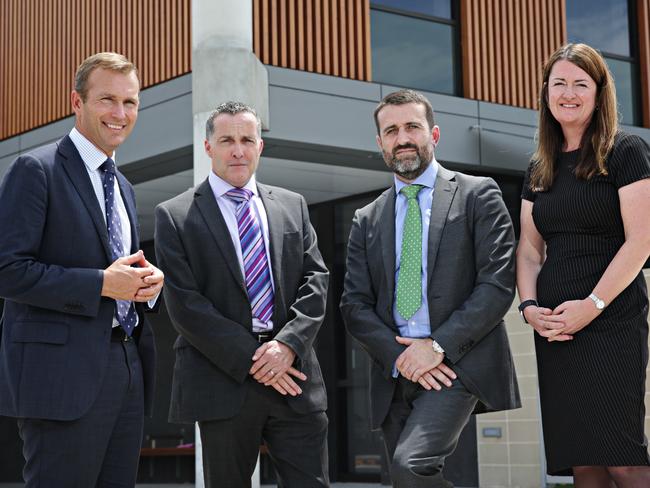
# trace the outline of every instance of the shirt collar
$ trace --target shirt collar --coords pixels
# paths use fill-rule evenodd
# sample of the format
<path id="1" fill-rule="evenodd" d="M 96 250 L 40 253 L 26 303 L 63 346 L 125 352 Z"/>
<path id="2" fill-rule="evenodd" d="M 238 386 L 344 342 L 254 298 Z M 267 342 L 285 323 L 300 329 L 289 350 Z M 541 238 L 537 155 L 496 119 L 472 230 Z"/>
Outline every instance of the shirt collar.
<path id="1" fill-rule="evenodd" d="M 422 174 L 412 182 L 409 184 L 416 184 L 424 186 L 430 188 L 434 188 L 438 170 L 439 165 L 434 157 L 432 162 Z M 402 188 L 409 185 L 398 179 L 394 174 L 394 178 L 396 195 L 399 195 Z"/>
<path id="2" fill-rule="evenodd" d="M 75 126 L 68 135 L 77 149 L 84 163 L 90 171 L 95 171 L 106 161 L 107 157 L 105 153 L 98 148 L 88 139 L 77 130 Z M 115 153 L 114 151 L 111 157 L 115 163 Z"/>
<path id="3" fill-rule="evenodd" d="M 208 176 L 208 181 L 216 199 L 224 196 L 226 192 L 235 187 L 218 176 L 211 170 Z M 256 196 L 258 195 L 258 191 L 256 183 L 256 178 L 254 173 L 247 183 L 242 188 L 248 189 Z"/>

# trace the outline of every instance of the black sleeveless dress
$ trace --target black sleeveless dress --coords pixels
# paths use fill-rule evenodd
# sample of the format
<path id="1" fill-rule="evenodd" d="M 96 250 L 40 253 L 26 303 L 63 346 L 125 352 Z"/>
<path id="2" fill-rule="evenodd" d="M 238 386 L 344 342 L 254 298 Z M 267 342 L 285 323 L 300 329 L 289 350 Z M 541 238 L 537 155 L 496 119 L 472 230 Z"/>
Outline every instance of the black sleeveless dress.
<path id="1" fill-rule="evenodd" d="M 644 404 L 646 368 L 648 357 L 648 297 L 644 278 L 641 274 L 591 323 L 566 342 L 550 342 L 535 333 L 535 337 L 544 440 L 548 474 L 571 474 L 571 466 L 593 465 L 617 466 L 650 464 L 644 428 L 645 409 Z M 533 221 L 547 245 L 547 257 L 537 278 L 537 296 L 540 306 L 552 309 L 565 301 L 588 297 L 624 241 L 624 229 L 620 212 L 618 189 L 633 182 L 650 177 L 650 148 L 640 137 L 620 133 L 607 161 L 608 175 L 585 180 L 576 179 L 573 171 L 579 151 L 563 153 L 559 157 L 556 177 L 549 191 L 532 192 L 528 185 L 530 168 L 525 179 L 522 198 L 533 202 Z"/>

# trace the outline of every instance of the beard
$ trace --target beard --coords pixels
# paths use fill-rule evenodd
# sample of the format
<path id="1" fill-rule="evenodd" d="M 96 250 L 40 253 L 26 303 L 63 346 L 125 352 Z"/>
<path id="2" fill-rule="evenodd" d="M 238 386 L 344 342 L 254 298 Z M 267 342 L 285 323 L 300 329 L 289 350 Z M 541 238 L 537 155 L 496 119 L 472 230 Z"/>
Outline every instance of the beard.
<path id="1" fill-rule="evenodd" d="M 405 145 L 396 146 L 390 154 L 386 151 L 381 151 L 386 164 L 395 174 L 407 180 L 413 180 L 420 176 L 427 168 L 433 159 L 433 148 L 431 144 L 420 146 L 413 144 L 403 144 Z M 400 156 L 396 155 L 397 151 L 407 148 L 415 149 L 416 155 Z"/>

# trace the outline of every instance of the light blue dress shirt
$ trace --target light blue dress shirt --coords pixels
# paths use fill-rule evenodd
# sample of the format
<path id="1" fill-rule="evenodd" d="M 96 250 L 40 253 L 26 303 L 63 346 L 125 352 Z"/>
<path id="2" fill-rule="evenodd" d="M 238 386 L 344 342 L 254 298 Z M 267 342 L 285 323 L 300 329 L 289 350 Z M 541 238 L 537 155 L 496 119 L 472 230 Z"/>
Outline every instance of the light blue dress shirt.
<path id="1" fill-rule="evenodd" d="M 402 337 L 417 338 L 429 337 L 431 333 L 429 319 L 428 296 L 427 292 L 428 244 L 429 227 L 435 182 L 438 170 L 438 164 L 435 158 L 422 175 L 411 183 L 425 186 L 418 192 L 418 202 L 421 210 L 422 226 L 422 268 L 421 272 L 422 290 L 422 297 L 421 306 L 412 317 L 407 320 L 398 313 L 396 301 L 397 286 L 400 269 L 400 256 L 402 243 L 403 227 L 407 209 L 407 198 L 399 192 L 407 184 L 395 177 L 396 200 L 395 205 L 395 292 L 393 299 L 393 317 Z"/>

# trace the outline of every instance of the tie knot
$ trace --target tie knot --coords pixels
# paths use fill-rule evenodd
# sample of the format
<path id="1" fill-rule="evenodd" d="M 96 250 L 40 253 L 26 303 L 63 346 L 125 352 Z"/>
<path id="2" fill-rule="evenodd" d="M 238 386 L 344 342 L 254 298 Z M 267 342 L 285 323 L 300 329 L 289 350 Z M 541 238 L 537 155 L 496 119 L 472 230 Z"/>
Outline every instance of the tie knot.
<path id="1" fill-rule="evenodd" d="M 100 170 L 110 173 L 115 174 L 115 164 L 112 158 L 107 158 L 105 162 L 100 166 Z"/>
<path id="2" fill-rule="evenodd" d="M 416 198 L 419 192 L 423 187 L 423 185 L 407 185 L 409 186 L 404 186 L 400 191 L 408 200 Z"/>
<path id="3" fill-rule="evenodd" d="M 226 196 L 236 203 L 240 204 L 251 199 L 253 192 L 247 189 L 243 188 L 237 188 L 235 187 L 225 193 Z"/>

